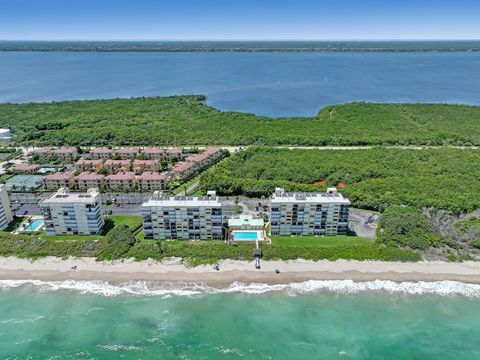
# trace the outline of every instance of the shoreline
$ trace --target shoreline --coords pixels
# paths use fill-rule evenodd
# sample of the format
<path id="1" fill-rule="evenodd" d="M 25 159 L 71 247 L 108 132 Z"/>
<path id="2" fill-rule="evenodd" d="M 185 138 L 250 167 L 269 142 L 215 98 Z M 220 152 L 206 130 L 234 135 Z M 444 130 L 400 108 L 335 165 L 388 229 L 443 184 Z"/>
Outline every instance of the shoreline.
<path id="1" fill-rule="evenodd" d="M 356 282 L 363 282 L 381 280 L 397 282 L 420 282 L 455 281 L 473 284 L 480 284 L 480 262 L 449 263 L 438 261 L 424 261 L 413 263 L 343 260 L 332 261 L 324 260 L 316 262 L 303 260 L 285 261 L 262 261 L 262 268 L 256 271 L 253 261 L 242 261 L 224 260 L 219 263 L 220 271 L 216 271 L 209 265 L 194 267 L 187 267 L 181 263 L 179 259 L 171 259 L 162 263 L 151 260 L 138 262 L 131 260 L 107 262 L 98 262 L 91 258 L 71 258 L 64 260 L 60 258 L 47 257 L 34 261 L 12 257 L 0 257 L 0 280 L 81 281 L 104 281 L 111 284 L 139 281 L 173 283 L 200 283 L 219 288 L 227 287 L 235 282 L 248 283 L 259 283 L 271 285 L 297 283 L 313 280 L 350 280 Z M 276 274 L 274 269 L 279 269 L 280 273 Z M 71 270 L 74 265 L 77 270 Z"/>

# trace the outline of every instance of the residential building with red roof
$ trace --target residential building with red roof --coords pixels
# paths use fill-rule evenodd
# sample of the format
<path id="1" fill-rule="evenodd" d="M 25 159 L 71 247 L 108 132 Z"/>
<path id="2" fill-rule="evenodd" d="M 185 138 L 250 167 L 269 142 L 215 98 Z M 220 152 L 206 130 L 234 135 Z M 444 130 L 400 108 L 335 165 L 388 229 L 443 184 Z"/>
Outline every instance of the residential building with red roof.
<path id="1" fill-rule="evenodd" d="M 137 147 L 130 147 L 126 148 L 121 148 L 115 151 L 115 154 L 121 159 L 128 159 L 132 160 L 136 158 L 136 157 L 139 153 L 139 148 Z"/>
<path id="2" fill-rule="evenodd" d="M 131 161 L 129 160 L 114 160 L 108 159 L 104 164 L 104 166 L 107 170 L 109 174 L 115 174 L 121 172 L 126 172 L 131 171 Z"/>
<path id="3" fill-rule="evenodd" d="M 57 190 L 62 187 L 66 188 L 70 188 L 73 184 L 73 172 L 69 171 L 64 172 L 59 172 L 47 175 L 43 177 L 44 187 L 49 190 Z"/>
<path id="4" fill-rule="evenodd" d="M 74 188 L 77 190 L 86 190 L 90 188 L 95 188 L 102 189 L 104 188 L 105 176 L 99 174 L 88 172 L 83 172 L 74 178 Z"/>
<path id="5" fill-rule="evenodd" d="M 166 176 L 155 172 L 143 172 L 141 176 L 137 176 L 137 183 L 139 190 L 148 191 L 164 190 L 166 187 Z"/>
<path id="6" fill-rule="evenodd" d="M 115 174 L 106 176 L 105 181 L 105 187 L 109 190 L 119 191 L 124 190 L 134 190 L 136 187 L 136 175 L 132 172 L 122 172 Z"/>
<path id="7" fill-rule="evenodd" d="M 17 163 L 10 168 L 11 173 L 12 172 L 17 173 L 35 173 L 39 171 L 40 167 L 41 166 L 37 164 Z"/>
<path id="8" fill-rule="evenodd" d="M 66 161 L 75 161 L 78 157 L 78 152 L 76 147 L 61 147 L 53 150 L 53 154 L 57 156 L 60 159 Z"/>
<path id="9" fill-rule="evenodd" d="M 97 148 L 95 148 L 90 151 L 90 154 L 93 159 L 102 159 L 104 160 L 111 159 L 114 154 L 114 152 L 112 149 L 101 147 Z"/>
<path id="10" fill-rule="evenodd" d="M 103 166 L 103 160 L 95 159 L 97 160 L 89 160 L 81 159 L 76 162 L 75 166 L 77 171 L 83 172 L 88 171 L 99 171 Z"/>
<path id="11" fill-rule="evenodd" d="M 159 170 L 159 161 L 157 160 L 134 160 L 133 165 L 133 171 L 137 174 L 141 174 L 146 171 L 153 172 L 158 172 Z"/>

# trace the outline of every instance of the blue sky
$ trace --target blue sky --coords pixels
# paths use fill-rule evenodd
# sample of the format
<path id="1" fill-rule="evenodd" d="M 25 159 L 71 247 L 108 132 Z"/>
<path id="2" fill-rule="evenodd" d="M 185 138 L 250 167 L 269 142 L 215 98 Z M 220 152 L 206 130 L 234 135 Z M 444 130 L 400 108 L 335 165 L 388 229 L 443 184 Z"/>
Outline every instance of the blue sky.
<path id="1" fill-rule="evenodd" d="M 480 39 L 480 0 L 291 0 L 222 0 L 61 0 L 0 0 L 0 39 L 7 40 L 200 40 L 235 40 L 314 39 L 325 40 L 348 39 Z"/>

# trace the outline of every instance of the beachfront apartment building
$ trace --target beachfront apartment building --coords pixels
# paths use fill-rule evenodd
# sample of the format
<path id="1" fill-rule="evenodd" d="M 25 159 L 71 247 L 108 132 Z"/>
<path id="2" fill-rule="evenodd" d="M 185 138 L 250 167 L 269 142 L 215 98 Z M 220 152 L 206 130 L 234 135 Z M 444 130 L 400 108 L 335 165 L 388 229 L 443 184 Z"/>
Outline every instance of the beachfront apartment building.
<path id="1" fill-rule="evenodd" d="M 5 185 L 0 185 L 0 231 L 1 231 L 5 230 L 8 226 L 8 225 L 13 219 L 13 213 L 11 209 L 11 204 L 8 193 L 5 187 Z"/>
<path id="2" fill-rule="evenodd" d="M 320 236 L 325 235 L 329 236 L 346 235 L 348 230 L 348 224 L 350 201 L 341 194 L 337 192 L 336 188 L 329 188 L 326 193 L 286 193 L 282 188 L 277 188 L 272 196 L 271 202 L 270 219 L 270 231 L 272 236 L 278 235 L 283 236 L 297 235 L 300 236 Z"/>
<path id="3" fill-rule="evenodd" d="M 169 240 L 204 240 L 223 239 L 222 210 L 222 205 L 214 191 L 209 191 L 206 196 L 175 196 L 161 193 L 157 191 L 153 195 L 148 201 L 142 204 L 141 211 L 143 219 L 144 234 L 146 239 Z"/>
<path id="4" fill-rule="evenodd" d="M 98 172 L 104 166 L 103 164 L 103 160 L 97 159 L 92 160 L 84 159 L 80 159 L 75 163 L 75 167 L 77 171 L 83 172 L 92 171 Z"/>
<path id="5" fill-rule="evenodd" d="M 45 229 L 48 235 L 97 235 L 101 233 L 104 225 L 104 221 L 101 213 L 100 196 L 98 189 L 90 189 L 85 193 L 70 193 L 67 188 L 61 188 L 50 197 L 40 202 L 40 206 L 44 217 Z"/>
<path id="6" fill-rule="evenodd" d="M 43 181 L 45 189 L 50 190 L 57 190 L 61 188 L 70 188 L 73 183 L 73 172 L 69 171 L 63 172 L 58 172 L 44 176 Z"/>
<path id="7" fill-rule="evenodd" d="M 88 172 L 83 172 L 74 177 L 74 188 L 77 190 L 86 190 L 90 188 L 94 188 L 103 189 L 104 187 L 105 177 L 104 175 Z"/>

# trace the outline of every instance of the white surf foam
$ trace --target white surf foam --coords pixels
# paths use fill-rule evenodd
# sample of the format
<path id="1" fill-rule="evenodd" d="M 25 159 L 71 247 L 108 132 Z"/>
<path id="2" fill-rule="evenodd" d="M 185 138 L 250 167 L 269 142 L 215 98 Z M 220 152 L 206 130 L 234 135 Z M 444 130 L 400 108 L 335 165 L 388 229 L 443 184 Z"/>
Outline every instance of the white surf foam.
<path id="1" fill-rule="evenodd" d="M 161 283 L 137 281 L 118 284 L 113 284 L 103 281 L 78 281 L 74 280 L 49 282 L 37 280 L 0 280 L 0 291 L 21 287 L 47 292 L 63 290 L 74 291 L 83 294 L 90 294 L 106 296 L 116 296 L 124 294 L 139 295 L 153 295 L 167 297 L 174 295 L 181 296 L 193 296 L 202 294 L 223 293 L 244 293 L 253 295 L 274 292 L 282 292 L 288 295 L 292 296 L 322 292 L 332 292 L 342 294 L 352 294 L 366 292 L 381 292 L 393 294 L 418 295 L 424 295 L 428 294 L 445 296 L 450 295 L 460 295 L 480 298 L 480 285 L 464 283 L 455 281 L 417 282 L 397 282 L 381 280 L 361 282 L 355 282 L 351 280 L 313 280 L 297 283 L 271 285 L 258 283 L 247 284 L 239 282 L 235 282 L 224 288 L 217 288 L 200 283 Z"/>

